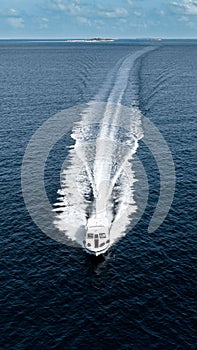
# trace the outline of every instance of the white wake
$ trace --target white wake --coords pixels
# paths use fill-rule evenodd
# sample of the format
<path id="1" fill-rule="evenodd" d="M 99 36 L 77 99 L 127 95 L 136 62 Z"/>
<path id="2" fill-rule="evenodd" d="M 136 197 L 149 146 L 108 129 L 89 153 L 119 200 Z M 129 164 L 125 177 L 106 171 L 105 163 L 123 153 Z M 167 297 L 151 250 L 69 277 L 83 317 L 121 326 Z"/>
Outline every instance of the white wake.
<path id="1" fill-rule="evenodd" d="M 70 149 L 69 158 L 63 165 L 61 176 L 61 188 L 58 192 L 58 201 L 54 205 L 53 210 L 57 212 L 56 219 L 54 223 L 57 228 L 62 231 L 71 239 L 77 241 L 77 243 L 82 244 L 85 232 L 85 226 L 88 218 L 100 220 L 101 224 L 107 221 L 111 228 L 110 235 L 112 243 L 125 234 L 127 226 L 128 226 L 132 215 L 137 209 L 134 199 L 134 191 L 135 175 L 132 169 L 132 158 L 138 147 L 138 142 L 143 136 L 143 132 L 141 124 L 141 113 L 139 109 L 136 105 L 137 93 L 135 83 L 132 87 L 131 107 L 126 107 L 121 104 L 124 95 L 127 88 L 128 83 L 132 84 L 132 74 L 136 60 L 143 54 L 153 49 L 149 47 L 129 55 L 125 58 L 120 60 L 117 64 L 109 73 L 102 87 L 94 99 L 88 103 L 87 107 L 83 112 L 81 116 L 81 121 L 73 127 L 72 137 L 75 141 L 74 146 Z"/>

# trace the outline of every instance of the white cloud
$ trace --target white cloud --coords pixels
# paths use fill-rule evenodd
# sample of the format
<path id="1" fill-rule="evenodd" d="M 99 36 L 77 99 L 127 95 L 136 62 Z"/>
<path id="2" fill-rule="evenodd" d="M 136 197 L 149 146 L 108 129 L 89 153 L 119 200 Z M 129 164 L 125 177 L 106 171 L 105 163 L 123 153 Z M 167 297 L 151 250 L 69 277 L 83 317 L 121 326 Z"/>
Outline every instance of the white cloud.
<path id="1" fill-rule="evenodd" d="M 17 10 L 13 8 L 9 8 L 11 9 L 4 10 L 0 10 L 0 16 L 3 17 L 7 18 L 10 17 L 20 17 L 20 16 Z"/>
<path id="2" fill-rule="evenodd" d="M 91 26 L 92 24 L 92 23 L 88 18 L 80 16 L 81 17 L 78 17 L 79 22 L 86 25 Z"/>
<path id="3" fill-rule="evenodd" d="M 130 27 L 139 28 L 143 28 L 147 29 L 148 27 L 149 26 L 145 23 L 130 23 L 129 25 Z"/>
<path id="4" fill-rule="evenodd" d="M 127 20 L 124 18 L 122 18 L 118 21 L 123 24 L 127 23 Z"/>
<path id="5" fill-rule="evenodd" d="M 45 29 L 48 28 L 48 22 L 49 22 L 48 18 L 43 17 L 43 18 L 40 19 L 40 27 L 41 29 Z"/>
<path id="6" fill-rule="evenodd" d="M 179 21 L 184 22 L 188 22 L 189 20 L 189 18 L 185 16 L 181 16 L 179 19 Z"/>
<path id="7" fill-rule="evenodd" d="M 23 28 L 24 26 L 24 21 L 22 17 L 8 17 L 7 20 L 10 25 L 15 28 Z"/>
<path id="8" fill-rule="evenodd" d="M 104 10 L 99 13 L 102 17 L 111 18 L 118 18 L 127 17 L 128 15 L 128 11 L 126 9 L 122 8 L 116 8 L 115 10 L 105 11 Z"/>
<path id="9" fill-rule="evenodd" d="M 51 2 L 50 7 L 53 9 L 63 11 L 66 9 L 66 5 L 64 4 L 62 0 L 54 0 L 52 1 Z"/>
<path id="10" fill-rule="evenodd" d="M 98 26 L 104 26 L 104 24 L 105 24 L 103 20 L 97 19 L 93 22 Z"/>
<path id="11" fill-rule="evenodd" d="M 134 11 L 133 14 L 138 17 L 142 16 L 142 13 L 139 11 Z"/>
<path id="12" fill-rule="evenodd" d="M 67 13 L 71 15 L 77 15 L 81 13 L 82 9 L 80 5 L 80 1 L 78 0 L 71 0 L 73 1 L 65 0 L 52 0 L 51 2 L 51 6 L 50 6 L 52 9 Z"/>
<path id="13" fill-rule="evenodd" d="M 189 15 L 197 15 L 197 1 L 195 0 L 181 0 L 180 2 L 176 1 L 172 2 L 172 4 L 177 10 L 178 11 L 184 12 L 184 14 Z"/>
<path id="14" fill-rule="evenodd" d="M 129 0 L 127 0 L 127 4 L 130 6 L 131 6 L 135 5 L 133 3 L 133 1 Z"/>
<path id="15" fill-rule="evenodd" d="M 186 25 L 192 29 L 196 29 L 197 28 L 196 24 L 189 20 L 191 19 L 186 16 L 181 16 L 179 19 L 180 22 L 184 22 Z"/>
<path id="16" fill-rule="evenodd" d="M 124 18 L 128 16 L 128 10 L 122 7 L 118 8 L 108 8 L 108 9 L 103 5 L 99 3 L 95 4 L 84 2 L 80 2 L 80 0 L 50 0 L 50 4 L 49 8 L 57 11 L 67 15 L 76 16 L 78 20 L 82 23 L 90 25 L 91 24 L 92 25 L 95 20 L 98 19 L 107 18 L 111 19 L 116 18 Z"/>
<path id="17" fill-rule="evenodd" d="M 16 9 L 12 8 L 9 10 L 9 14 L 12 16 L 17 16 L 18 14 Z"/>

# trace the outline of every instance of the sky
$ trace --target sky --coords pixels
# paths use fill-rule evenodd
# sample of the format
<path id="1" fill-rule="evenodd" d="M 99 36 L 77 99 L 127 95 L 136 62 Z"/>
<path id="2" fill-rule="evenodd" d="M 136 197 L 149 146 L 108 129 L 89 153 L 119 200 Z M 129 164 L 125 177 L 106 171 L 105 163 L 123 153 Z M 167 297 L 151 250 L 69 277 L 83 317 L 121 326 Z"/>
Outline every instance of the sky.
<path id="1" fill-rule="evenodd" d="M 10 38 L 61 38 L 65 39 L 70 38 L 87 38 L 98 37 L 121 38 L 138 38 L 151 37 L 174 38 L 197 38 L 197 0 L 100 0 L 96 1 L 90 0 L 0 0 L 0 39 Z"/>

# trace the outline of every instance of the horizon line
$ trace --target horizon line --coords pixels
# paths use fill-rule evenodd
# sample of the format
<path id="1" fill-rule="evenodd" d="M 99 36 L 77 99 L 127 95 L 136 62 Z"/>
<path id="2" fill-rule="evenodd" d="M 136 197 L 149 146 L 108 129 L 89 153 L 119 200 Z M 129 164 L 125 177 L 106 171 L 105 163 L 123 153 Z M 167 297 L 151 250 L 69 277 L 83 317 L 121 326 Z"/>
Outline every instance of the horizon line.
<path id="1" fill-rule="evenodd" d="M 93 37 L 62 37 L 64 38 L 58 37 L 18 37 L 14 38 L 12 37 L 8 37 L 0 38 L 0 40 L 88 40 L 94 38 L 108 39 L 119 40 L 129 40 L 148 39 L 152 39 L 171 40 L 197 40 L 197 37 L 162 37 L 156 36 L 158 37 L 153 36 L 149 36 L 133 37 L 122 37 L 116 38 L 107 36 L 103 37 L 105 36 L 100 37 L 97 36 Z"/>

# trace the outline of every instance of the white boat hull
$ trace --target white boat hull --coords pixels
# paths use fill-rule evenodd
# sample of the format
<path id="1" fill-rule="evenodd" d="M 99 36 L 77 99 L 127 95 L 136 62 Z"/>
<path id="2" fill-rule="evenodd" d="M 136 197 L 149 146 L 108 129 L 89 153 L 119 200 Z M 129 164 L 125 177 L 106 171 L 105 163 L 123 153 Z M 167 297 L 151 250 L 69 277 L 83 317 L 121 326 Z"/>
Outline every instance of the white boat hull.
<path id="1" fill-rule="evenodd" d="M 106 226 L 104 226 L 96 221 L 92 222 L 93 221 L 88 221 L 87 225 L 87 229 L 86 236 L 83 242 L 85 251 L 89 254 L 91 254 L 96 256 L 106 253 L 110 246 L 110 227 Z"/>

